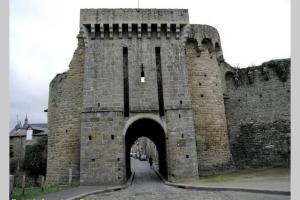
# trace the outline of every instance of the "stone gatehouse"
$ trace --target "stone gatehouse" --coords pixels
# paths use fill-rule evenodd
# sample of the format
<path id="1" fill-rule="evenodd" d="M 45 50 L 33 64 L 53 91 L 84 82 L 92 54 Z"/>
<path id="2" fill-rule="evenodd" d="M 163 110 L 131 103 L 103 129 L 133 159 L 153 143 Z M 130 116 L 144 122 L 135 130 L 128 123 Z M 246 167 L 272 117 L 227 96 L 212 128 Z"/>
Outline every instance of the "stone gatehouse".
<path id="1" fill-rule="evenodd" d="M 253 87 L 251 95 L 259 86 L 259 91 L 264 94 L 263 86 L 283 82 L 271 73 L 271 81 L 258 82 L 258 76 L 264 76 L 253 70 L 257 84 L 233 84 L 244 79 L 242 75 L 236 76 L 236 70 L 228 65 L 223 58 L 220 39 L 217 30 L 211 26 L 190 24 L 188 10 L 184 9 L 80 9 L 80 30 L 78 36 L 78 45 L 67 72 L 57 75 L 50 83 L 48 114 L 48 124 L 49 128 L 48 147 L 47 181 L 50 185 L 68 182 L 68 170 L 72 169 L 73 179 L 79 180 L 81 185 L 123 184 L 131 174 L 129 153 L 132 145 L 141 136 L 147 137 L 154 142 L 158 151 L 159 171 L 167 180 L 175 182 L 182 178 L 205 176 L 235 169 L 242 160 L 233 158 L 244 145 L 234 137 L 240 134 L 240 119 L 247 121 L 247 117 L 236 115 L 234 106 L 239 95 L 245 100 L 246 87 Z M 289 96 L 285 93 L 286 99 L 281 101 L 288 105 L 278 113 L 280 121 L 280 112 L 286 113 L 284 123 L 289 122 Z M 273 114 L 264 102 L 265 119 L 272 118 Z M 281 90 L 289 89 L 289 76 Z M 251 132 L 251 127 L 243 129 L 245 134 Z M 275 120 L 271 119 L 265 125 L 272 125 Z M 242 110 L 251 112 L 246 105 Z M 267 66 L 265 70 L 270 71 L 273 66 Z M 247 162 L 251 165 L 250 156 Z M 252 118 L 255 122 L 255 113 Z M 233 99 L 229 99 L 232 93 Z M 285 137 L 285 133 L 279 132 Z M 233 150 L 231 144 L 235 145 Z"/>

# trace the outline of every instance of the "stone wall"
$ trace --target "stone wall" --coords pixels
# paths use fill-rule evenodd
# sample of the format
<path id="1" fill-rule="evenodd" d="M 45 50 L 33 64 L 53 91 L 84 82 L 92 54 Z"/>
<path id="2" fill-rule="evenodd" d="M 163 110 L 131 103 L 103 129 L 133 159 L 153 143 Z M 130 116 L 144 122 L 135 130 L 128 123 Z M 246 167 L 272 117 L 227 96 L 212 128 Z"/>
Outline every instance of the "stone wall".
<path id="1" fill-rule="evenodd" d="M 81 144 L 80 167 L 80 181 L 81 185 L 92 185 L 124 183 L 126 180 L 124 142 L 123 134 L 122 133 L 124 125 L 123 117 L 123 113 L 119 112 L 100 112 L 96 113 L 86 113 L 82 115 L 82 125 Z"/>
<path id="2" fill-rule="evenodd" d="M 152 126 L 157 126 L 163 137 L 157 138 L 153 135 L 145 135 L 158 140 L 165 138 L 162 145 L 166 153 L 160 153 L 165 157 L 164 166 L 167 162 L 166 178 L 175 182 L 182 178 L 214 174 L 234 169 L 232 153 L 237 166 L 254 165 L 273 161 L 279 163 L 288 157 L 289 137 L 289 78 L 281 67 L 277 68 L 271 63 L 266 67 L 270 77 L 266 80 L 266 71 L 262 76 L 258 68 L 248 75 L 255 78 L 249 80 L 246 69 L 240 70 L 237 79 L 233 69 L 224 62 L 219 35 L 215 28 L 205 25 L 188 25 L 188 10 L 180 9 L 81 9 L 79 43 L 67 72 L 57 75 L 50 84 L 48 115 L 49 125 L 47 183 L 52 184 L 66 183 L 68 176 L 68 169 L 72 168 L 74 179 L 80 179 L 81 185 L 121 184 L 125 182 L 129 174 L 128 165 L 125 153 L 127 128 L 138 119 L 149 118 Z M 134 133 L 131 140 L 144 135 Z M 144 72 L 145 82 L 141 82 L 141 77 Z M 224 96 L 226 105 L 226 114 L 225 116 Z M 141 130 L 133 128 L 137 133 Z M 285 141 L 280 145 L 281 140 Z"/>
<path id="3" fill-rule="evenodd" d="M 48 144 L 47 171 L 46 183 L 49 185 L 62 184 L 68 182 L 68 171 L 70 167 L 73 172 L 73 180 L 79 180 L 80 140 L 80 135 L 82 96 L 83 67 L 85 47 L 81 35 L 78 35 L 78 46 L 74 54 L 71 62 L 69 66 L 69 70 L 65 73 L 59 74 L 51 81 L 49 91 L 48 114 L 48 129 L 49 127 Z"/>
<path id="4" fill-rule="evenodd" d="M 289 166 L 290 160 L 290 59 L 276 60 L 264 63 L 260 66 L 244 68 L 237 70 L 228 66 L 224 68 L 226 84 L 225 91 L 225 100 L 226 114 L 228 122 L 228 128 L 231 150 L 237 168 L 269 166 Z"/>
<path id="5" fill-rule="evenodd" d="M 125 167 L 124 138 L 123 131 L 125 123 L 136 115 L 144 113 L 160 116 L 160 121 L 166 122 L 167 151 L 168 175 L 171 181 L 184 177 L 192 177 L 198 175 L 195 137 L 194 132 L 192 110 L 184 48 L 182 44 L 183 35 L 179 26 L 175 25 L 174 17 L 167 21 L 173 13 L 180 22 L 187 23 L 186 10 L 142 10 L 135 18 L 139 21 L 126 19 L 137 10 L 117 10 L 111 11 L 115 17 L 114 22 L 123 26 L 106 25 L 103 30 L 97 25 L 112 23 L 105 18 L 95 19 L 96 13 L 107 15 L 108 10 L 82 10 L 82 27 L 85 32 L 87 50 L 85 56 L 83 90 L 83 105 L 81 137 L 81 184 L 104 184 L 108 183 L 115 184 L 122 183 L 126 180 Z M 124 116 L 124 106 L 125 102 L 124 95 L 124 58 L 123 47 L 128 48 L 128 70 L 129 116 Z M 148 16 L 151 22 L 156 24 L 144 26 L 140 20 Z M 160 58 L 161 70 L 157 66 L 157 47 L 160 47 Z M 146 81 L 141 83 L 141 68 L 142 64 Z M 163 102 L 163 112 L 159 114 L 159 101 Z M 159 97 L 159 83 L 162 87 L 163 95 Z M 87 22 L 84 16 L 91 15 Z M 162 81 L 158 80 L 160 71 L 161 73 Z M 158 15 L 149 15 L 152 11 Z M 112 134 L 115 138 L 113 142 L 111 138 Z M 127 26 L 132 25 L 132 30 Z M 87 139 L 91 136 L 92 140 Z M 161 29 L 157 27 L 162 25 Z M 174 23 L 171 27 L 170 23 Z"/>
<path id="6" fill-rule="evenodd" d="M 10 137 L 10 147 L 12 151 L 12 157 L 10 157 L 10 172 L 14 174 L 15 172 L 19 171 L 23 171 L 23 165 L 25 156 L 25 152 L 26 136 L 20 137 Z"/>
<path id="7" fill-rule="evenodd" d="M 125 8 L 127 9 L 80 9 L 80 20 L 81 24 L 101 24 L 99 23 L 108 24 L 116 24 L 123 23 L 127 24 L 132 23 L 139 23 L 143 22 L 143 24 L 148 24 L 165 23 L 184 24 L 188 23 L 189 19 L 188 10 L 186 9 L 131 9 Z"/>
<path id="8" fill-rule="evenodd" d="M 193 119 L 193 115 L 192 110 L 177 109 L 179 110 L 170 110 L 166 111 L 167 134 L 168 140 L 167 138 L 168 172 L 168 180 L 172 182 L 176 182 L 183 178 L 189 178 L 198 177 L 198 170 L 197 153 L 195 137 L 195 133 Z"/>
<path id="9" fill-rule="evenodd" d="M 218 32 L 213 27 L 197 25 L 191 25 L 191 29 L 189 32 L 189 38 L 187 39 L 186 52 L 187 65 L 189 70 L 189 83 L 191 91 L 195 130 L 196 134 L 199 171 L 199 175 L 208 175 L 217 173 L 231 169 L 233 165 L 229 148 L 224 104 L 222 92 L 221 72 L 219 64 L 221 55 L 220 52 L 220 42 Z"/>

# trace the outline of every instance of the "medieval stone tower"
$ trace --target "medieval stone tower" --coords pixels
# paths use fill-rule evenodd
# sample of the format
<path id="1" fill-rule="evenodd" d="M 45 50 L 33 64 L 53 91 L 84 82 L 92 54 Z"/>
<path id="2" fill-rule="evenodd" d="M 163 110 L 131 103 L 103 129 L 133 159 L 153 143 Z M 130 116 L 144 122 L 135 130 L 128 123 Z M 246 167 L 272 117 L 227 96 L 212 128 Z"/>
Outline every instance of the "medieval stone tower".
<path id="1" fill-rule="evenodd" d="M 82 9 L 80 13 L 80 31 L 78 37 L 78 46 L 75 52 L 68 71 L 55 77 L 50 84 L 50 89 L 48 113 L 49 133 L 47 176 L 47 184 L 57 184 L 67 182 L 69 168 L 71 168 L 75 179 L 80 180 L 81 185 L 108 184 L 116 184 L 125 182 L 131 173 L 130 166 L 129 151 L 135 140 L 142 136 L 148 137 L 155 143 L 158 150 L 159 160 L 159 172 L 170 181 L 176 181 L 182 178 L 213 174 L 234 166 L 229 148 L 226 119 L 223 96 L 222 64 L 223 60 L 219 34 L 215 28 L 205 25 L 189 25 L 188 9 Z"/>

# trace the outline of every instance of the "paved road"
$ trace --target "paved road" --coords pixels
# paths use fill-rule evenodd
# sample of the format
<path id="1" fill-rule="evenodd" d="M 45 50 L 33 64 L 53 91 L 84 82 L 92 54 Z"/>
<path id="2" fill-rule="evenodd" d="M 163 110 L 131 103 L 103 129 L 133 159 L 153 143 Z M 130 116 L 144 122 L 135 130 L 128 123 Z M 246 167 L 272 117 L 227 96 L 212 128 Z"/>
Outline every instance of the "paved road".
<path id="1" fill-rule="evenodd" d="M 91 195 L 84 198 L 86 200 L 125 200 L 186 200 L 255 200 L 289 200 L 291 196 L 279 195 L 257 194 L 253 193 L 224 191 L 220 192 L 210 191 L 201 191 L 177 188 L 165 185 L 161 181 L 154 171 L 149 168 L 148 162 L 144 161 L 139 161 L 135 159 L 132 159 L 132 168 L 135 173 L 135 177 L 132 185 L 126 189 L 119 191 L 114 192 Z"/>

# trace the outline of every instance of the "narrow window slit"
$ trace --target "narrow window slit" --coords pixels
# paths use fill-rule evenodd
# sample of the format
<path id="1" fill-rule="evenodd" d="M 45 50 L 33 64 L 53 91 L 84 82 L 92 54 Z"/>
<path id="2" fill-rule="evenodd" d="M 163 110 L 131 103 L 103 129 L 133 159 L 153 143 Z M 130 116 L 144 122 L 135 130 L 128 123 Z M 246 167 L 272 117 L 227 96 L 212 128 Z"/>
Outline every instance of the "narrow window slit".
<path id="1" fill-rule="evenodd" d="M 128 49 L 127 47 L 123 47 L 123 72 L 124 94 L 124 116 L 127 117 L 129 116 L 129 89 L 128 72 Z"/>
<path id="2" fill-rule="evenodd" d="M 161 61 L 161 52 L 160 47 L 155 47 L 156 66 L 157 76 L 157 80 L 158 94 L 159 112 L 160 116 L 164 116 L 164 107 L 163 90 L 162 76 Z"/>

